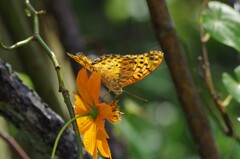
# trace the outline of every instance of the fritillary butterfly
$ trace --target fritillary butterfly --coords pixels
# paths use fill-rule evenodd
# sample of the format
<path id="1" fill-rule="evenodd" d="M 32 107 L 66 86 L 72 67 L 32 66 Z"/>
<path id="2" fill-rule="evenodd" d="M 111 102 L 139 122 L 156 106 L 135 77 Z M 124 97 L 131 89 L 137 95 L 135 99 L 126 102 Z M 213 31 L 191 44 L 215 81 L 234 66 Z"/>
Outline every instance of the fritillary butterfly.
<path id="1" fill-rule="evenodd" d="M 161 63 L 163 59 L 164 55 L 161 51 L 150 51 L 148 52 L 143 54 L 137 55 L 124 55 L 112 54 L 104 55 L 94 60 L 93 61 L 82 53 L 77 53 L 77 55 L 73 55 L 69 53 L 67 53 L 68 55 L 84 67 L 90 71 L 93 71 L 100 72 L 102 76 L 102 81 L 107 88 L 111 91 L 118 95 L 122 93 L 122 87 L 129 85 L 138 81 L 142 79 L 148 75 L 158 67 Z"/>

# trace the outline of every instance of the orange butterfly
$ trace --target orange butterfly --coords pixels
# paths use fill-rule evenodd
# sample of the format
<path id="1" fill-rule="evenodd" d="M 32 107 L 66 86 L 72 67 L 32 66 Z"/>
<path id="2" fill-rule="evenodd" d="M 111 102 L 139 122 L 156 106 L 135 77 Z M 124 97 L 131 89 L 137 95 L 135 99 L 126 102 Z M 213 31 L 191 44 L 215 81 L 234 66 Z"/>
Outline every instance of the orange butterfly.
<path id="1" fill-rule="evenodd" d="M 124 55 L 112 54 L 104 55 L 94 60 L 93 61 L 82 53 L 77 53 L 77 55 L 73 55 L 69 53 L 67 53 L 68 55 L 87 69 L 92 72 L 93 71 L 100 72 L 102 76 L 102 81 L 107 88 L 111 91 L 118 95 L 122 93 L 122 87 L 129 85 L 138 81 L 142 79 L 148 75 L 156 69 L 161 63 L 163 59 L 164 55 L 161 51 L 150 51 L 148 52 L 143 54 L 137 55 Z"/>

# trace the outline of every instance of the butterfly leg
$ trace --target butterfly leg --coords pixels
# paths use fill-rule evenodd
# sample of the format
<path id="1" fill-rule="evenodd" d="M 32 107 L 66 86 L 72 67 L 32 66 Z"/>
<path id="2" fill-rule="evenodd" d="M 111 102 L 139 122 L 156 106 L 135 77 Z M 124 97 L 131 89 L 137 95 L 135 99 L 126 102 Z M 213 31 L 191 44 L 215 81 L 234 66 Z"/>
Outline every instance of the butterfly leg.
<path id="1" fill-rule="evenodd" d="M 108 95 L 110 94 L 110 90 L 109 90 L 103 95 L 104 96 L 99 98 L 101 99 L 99 100 L 104 101 L 104 98 Z"/>
<path id="2" fill-rule="evenodd" d="M 116 100 L 119 95 L 120 94 L 118 94 L 114 96 L 113 100 Z"/>
<path id="3" fill-rule="evenodd" d="M 127 91 L 124 90 L 122 91 L 134 97 L 144 101 L 147 102 L 147 100 L 143 98 L 131 93 Z"/>

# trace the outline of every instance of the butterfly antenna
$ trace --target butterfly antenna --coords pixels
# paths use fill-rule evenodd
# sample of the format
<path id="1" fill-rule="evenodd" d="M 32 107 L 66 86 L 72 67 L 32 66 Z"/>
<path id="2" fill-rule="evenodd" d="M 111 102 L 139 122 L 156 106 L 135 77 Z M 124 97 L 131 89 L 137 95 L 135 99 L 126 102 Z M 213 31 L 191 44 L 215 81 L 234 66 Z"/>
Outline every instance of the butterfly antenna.
<path id="1" fill-rule="evenodd" d="M 124 90 L 122 91 L 134 97 L 144 101 L 147 102 L 147 100 L 138 96 Z"/>

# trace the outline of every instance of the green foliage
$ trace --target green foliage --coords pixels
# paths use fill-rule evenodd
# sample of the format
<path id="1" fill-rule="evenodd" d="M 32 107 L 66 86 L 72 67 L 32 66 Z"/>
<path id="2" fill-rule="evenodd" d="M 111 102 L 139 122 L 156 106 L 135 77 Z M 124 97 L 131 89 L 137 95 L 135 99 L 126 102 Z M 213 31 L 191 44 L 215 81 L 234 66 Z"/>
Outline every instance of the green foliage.
<path id="1" fill-rule="evenodd" d="M 240 51 L 240 23 L 240 14 L 232 8 L 229 6 L 223 3 L 215 1 L 212 1 L 208 3 L 208 7 L 202 14 L 201 21 L 204 28 L 213 38 L 224 44 L 232 47 L 239 51 Z"/>
<path id="2" fill-rule="evenodd" d="M 240 66 L 238 66 L 238 67 L 234 69 L 235 75 L 236 73 L 237 79 L 239 81 L 237 81 L 227 73 L 223 73 L 222 77 L 222 81 L 223 81 L 225 87 L 230 95 L 232 95 L 235 100 L 239 103 L 240 103 Z"/>
<path id="3" fill-rule="evenodd" d="M 105 14 L 106 12 L 107 17 L 113 21 L 117 22 L 118 21 L 122 21 L 126 20 L 129 16 L 127 10 L 126 4 L 126 0 L 125 1 L 123 0 L 120 1 L 116 0 L 111 0 L 113 1 L 108 1 L 106 5 Z"/>
<path id="4" fill-rule="evenodd" d="M 177 155 L 179 159 L 198 155 L 195 150 L 189 149 L 187 145 L 191 138 L 192 137 L 188 136 L 184 130 L 186 126 L 184 123 L 183 116 L 176 107 L 171 103 L 158 101 L 150 102 L 152 101 L 146 102 L 140 106 L 139 104 L 129 99 L 123 100 L 123 106 L 125 107 L 124 114 L 121 121 L 117 125 L 115 128 L 115 133 L 117 134 L 118 138 L 123 139 L 128 147 L 130 153 L 128 158 L 135 159 L 133 158 L 144 159 L 149 158 L 153 159 L 156 158 L 160 158 L 175 159 Z M 181 139 L 184 134 L 186 136 L 184 140 Z"/>
<path id="5" fill-rule="evenodd" d="M 27 75 L 23 73 L 17 72 L 16 73 L 18 76 L 23 82 L 25 84 L 29 87 L 33 89 L 34 89 L 34 86 L 31 79 L 28 75 Z"/>
<path id="6" fill-rule="evenodd" d="M 107 2 L 105 6 L 105 11 L 106 15 L 111 21 L 116 22 L 123 22 L 131 18 L 138 21 L 144 21 L 149 18 L 148 13 L 148 9 L 144 0 L 130 0 L 132 1 L 126 0 L 120 0 L 122 1 L 116 0 L 107 1 Z M 141 10 L 140 12 L 138 11 Z"/>
<path id="7" fill-rule="evenodd" d="M 216 40 L 235 49 L 239 52 L 240 50 L 240 20 L 240 16 L 239 12 L 235 11 L 232 7 L 220 2 L 214 1 L 212 1 L 208 3 L 208 8 L 205 9 L 202 13 L 200 21 L 205 30 L 208 34 Z M 227 73 L 223 73 L 222 76 L 222 81 L 228 93 L 239 103 L 240 103 L 240 82 L 239 84 L 240 78 L 240 67 L 237 67 L 234 71 L 237 77 L 238 81 L 237 81 L 231 76 Z M 227 58 L 226 54 L 224 53 L 222 57 L 226 57 L 223 61 L 227 62 Z M 235 59 L 232 63 L 234 64 Z"/>

